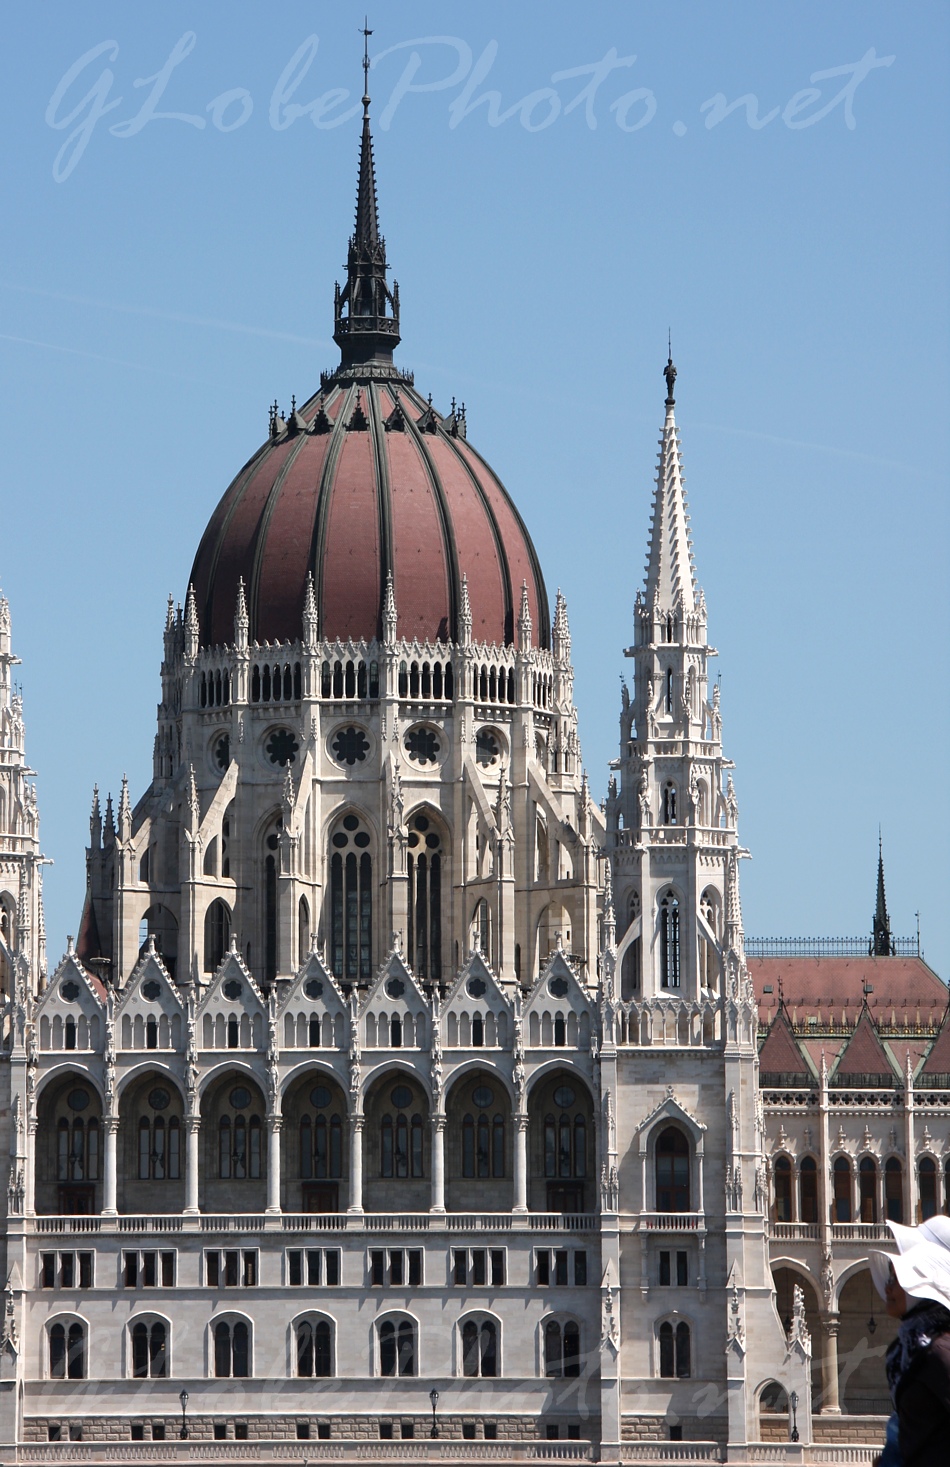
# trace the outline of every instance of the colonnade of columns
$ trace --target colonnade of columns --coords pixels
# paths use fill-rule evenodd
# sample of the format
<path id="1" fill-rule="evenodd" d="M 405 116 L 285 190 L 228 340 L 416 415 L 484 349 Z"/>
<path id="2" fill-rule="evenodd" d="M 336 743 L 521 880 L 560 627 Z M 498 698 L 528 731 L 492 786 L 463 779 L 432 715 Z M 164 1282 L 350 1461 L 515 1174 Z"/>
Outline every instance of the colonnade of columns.
<path id="1" fill-rule="evenodd" d="M 184 1215 L 199 1214 L 200 1116 L 185 1116 Z M 281 1153 L 280 1142 L 283 1116 L 271 1113 L 266 1118 L 267 1138 L 266 1213 L 281 1213 Z M 104 1137 L 102 1210 L 104 1215 L 117 1215 L 117 1139 L 120 1118 L 108 1115 L 103 1122 Z M 446 1115 L 438 1113 L 431 1118 L 431 1189 L 430 1212 L 445 1212 L 445 1143 Z M 356 1214 L 363 1211 L 363 1131 L 366 1117 L 360 1112 L 350 1116 L 349 1136 L 350 1154 L 348 1211 Z M 527 1154 L 528 1114 L 519 1111 L 514 1117 L 513 1178 L 514 1212 L 527 1212 Z"/>

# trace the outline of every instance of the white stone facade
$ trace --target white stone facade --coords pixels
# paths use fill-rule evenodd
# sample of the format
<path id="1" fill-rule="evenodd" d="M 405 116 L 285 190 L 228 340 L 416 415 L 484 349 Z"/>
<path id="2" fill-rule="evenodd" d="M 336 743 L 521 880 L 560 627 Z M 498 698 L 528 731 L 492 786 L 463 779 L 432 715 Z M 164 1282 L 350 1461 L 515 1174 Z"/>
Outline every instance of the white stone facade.
<path id="1" fill-rule="evenodd" d="M 566 606 L 559 596 L 550 652 L 535 646 L 525 601 L 514 647 L 473 645 L 463 607 L 460 641 L 428 647 L 397 641 L 393 593 L 380 642 L 323 643 L 309 602 L 295 644 L 251 646 L 241 597 L 229 646 L 200 648 L 193 602 L 167 620 L 153 783 L 134 807 L 124 783 L 116 814 L 94 803 L 81 945 L 45 976 L 35 794 L 26 777 L 21 706 L 11 691 L 9 609 L 0 602 L 0 937 L 6 1040 L 0 1071 L 9 1154 L 0 1384 L 0 1461 L 185 1459 L 200 1446 L 206 1460 L 411 1459 L 439 1452 L 482 1460 L 564 1459 L 665 1460 L 714 1459 L 784 1461 L 777 1439 L 799 1432 L 786 1460 L 819 1460 L 839 1409 L 834 1348 L 842 1292 L 883 1230 L 884 1190 L 872 1222 L 834 1223 L 829 1192 L 836 1150 L 883 1159 L 895 1123 L 907 1157 L 931 1147 L 942 1179 L 947 1130 L 941 1090 L 918 1137 L 912 1072 L 899 1111 L 870 1091 L 835 1097 L 823 1071 L 811 1120 L 808 1082 L 761 1091 L 758 1008 L 743 948 L 736 793 L 723 749 L 718 689 L 709 694 L 705 603 L 692 567 L 670 368 L 646 584 L 636 601 L 633 693 L 624 693 L 619 754 L 604 811 L 593 805 L 580 763 Z M 799 1161 L 815 1152 L 821 1178 L 813 1223 L 775 1197 L 775 1158 Z M 813 1371 L 807 1280 L 817 1284 L 824 1368 Z M 796 1397 L 796 1415 L 763 1412 L 763 1392 Z M 784 1302 L 772 1269 L 793 1282 Z"/>

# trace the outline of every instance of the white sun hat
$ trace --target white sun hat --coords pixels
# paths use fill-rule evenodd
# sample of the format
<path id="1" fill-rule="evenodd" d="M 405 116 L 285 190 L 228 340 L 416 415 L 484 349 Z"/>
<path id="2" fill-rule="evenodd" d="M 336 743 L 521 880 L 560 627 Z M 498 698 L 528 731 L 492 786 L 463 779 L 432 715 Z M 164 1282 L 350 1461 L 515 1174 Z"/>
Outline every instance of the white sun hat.
<path id="1" fill-rule="evenodd" d="M 912 1227 L 889 1220 L 886 1224 L 893 1234 L 901 1254 L 920 1242 L 925 1241 L 941 1245 L 950 1249 L 950 1216 L 936 1215 L 916 1227 Z"/>
<path id="2" fill-rule="evenodd" d="M 891 1255 L 878 1250 L 869 1251 L 869 1262 L 873 1281 L 882 1298 L 892 1270 L 901 1287 L 910 1298 L 937 1302 L 950 1309 L 950 1248 L 928 1239 L 922 1239 L 902 1253 Z"/>

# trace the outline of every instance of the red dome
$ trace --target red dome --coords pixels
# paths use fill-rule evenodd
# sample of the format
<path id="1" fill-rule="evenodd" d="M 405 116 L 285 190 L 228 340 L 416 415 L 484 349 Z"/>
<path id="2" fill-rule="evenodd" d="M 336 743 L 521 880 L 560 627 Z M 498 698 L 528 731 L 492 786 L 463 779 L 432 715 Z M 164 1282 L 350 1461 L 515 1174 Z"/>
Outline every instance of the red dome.
<path id="1" fill-rule="evenodd" d="M 381 615 L 387 575 L 392 573 L 400 639 L 457 641 L 461 578 L 467 576 L 474 641 L 511 644 L 525 581 L 536 645 L 549 646 L 548 600 L 535 551 L 522 520 L 501 483 L 465 438 L 464 420 L 440 417 L 395 370 L 379 366 L 344 370 L 285 424 L 276 419 L 273 434 L 232 483 L 213 514 L 196 554 L 192 577 L 203 646 L 232 642 L 238 579 L 244 579 L 252 641 L 292 641 L 300 639 L 307 577 L 313 573 L 321 639 L 372 639 L 381 635 Z"/>
<path id="2" fill-rule="evenodd" d="M 457 641 L 462 577 L 467 577 L 474 640 L 494 644 L 511 644 L 525 582 L 536 644 L 549 647 L 548 601 L 535 551 L 522 521 L 499 480 L 466 440 L 464 418 L 441 418 L 391 362 L 399 338 L 399 286 L 388 286 L 385 240 L 379 232 L 368 96 L 364 98 L 355 230 L 349 241 L 346 284 L 335 289 L 334 337 L 341 350 L 341 367 L 323 380 L 323 391 L 287 420 L 272 418 L 271 437 L 233 482 L 216 509 L 199 546 L 191 576 L 203 645 L 232 642 L 238 582 L 243 577 L 252 641 L 294 641 L 300 638 L 308 577 L 313 576 L 321 639 L 371 640 L 381 635 L 386 579 L 392 575 L 399 638 L 423 641 Z"/>

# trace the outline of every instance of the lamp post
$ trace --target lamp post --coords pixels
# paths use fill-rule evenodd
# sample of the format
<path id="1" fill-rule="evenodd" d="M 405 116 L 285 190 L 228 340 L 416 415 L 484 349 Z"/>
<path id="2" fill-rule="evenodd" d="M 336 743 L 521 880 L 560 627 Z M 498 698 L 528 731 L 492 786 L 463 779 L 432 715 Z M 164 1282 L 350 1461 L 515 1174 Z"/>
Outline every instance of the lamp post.
<path id="1" fill-rule="evenodd" d="M 189 1436 L 189 1432 L 186 1420 L 186 1410 L 189 1397 L 187 1390 L 183 1388 L 179 1395 L 179 1400 L 181 1405 L 182 1417 L 182 1422 L 179 1434 L 181 1440 L 186 1440 Z"/>
<path id="2" fill-rule="evenodd" d="M 797 1410 L 799 1399 L 797 1392 L 792 1391 L 789 1398 L 791 1409 L 791 1422 L 790 1441 L 797 1443 L 800 1439 L 797 1427 Z"/>
<path id="3" fill-rule="evenodd" d="M 430 1437 L 434 1439 L 439 1437 L 439 1432 L 436 1419 L 436 1413 L 439 1397 L 439 1393 L 437 1389 L 433 1388 L 429 1394 L 432 1410 L 432 1426 L 430 1432 Z"/>

